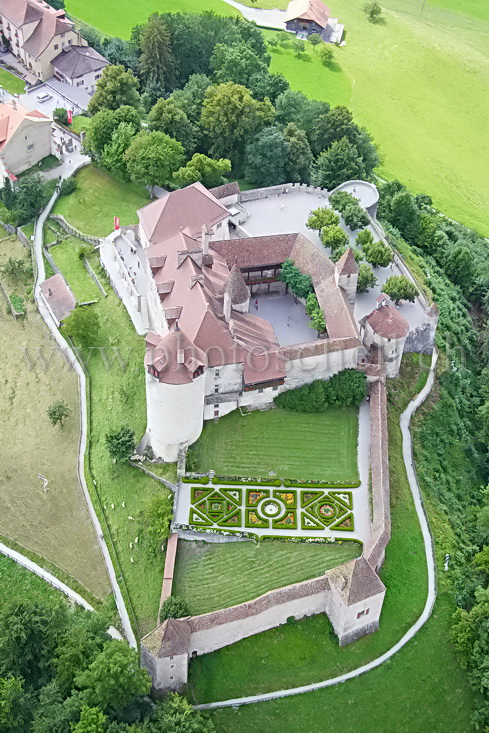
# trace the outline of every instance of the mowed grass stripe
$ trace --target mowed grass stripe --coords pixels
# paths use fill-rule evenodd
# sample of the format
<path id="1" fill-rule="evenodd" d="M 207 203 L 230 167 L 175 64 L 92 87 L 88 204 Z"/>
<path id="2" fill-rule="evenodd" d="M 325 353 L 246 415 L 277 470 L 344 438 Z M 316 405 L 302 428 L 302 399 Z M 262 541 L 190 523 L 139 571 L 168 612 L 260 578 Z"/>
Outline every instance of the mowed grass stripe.
<path id="1" fill-rule="evenodd" d="M 265 542 L 258 546 L 251 543 L 233 543 L 218 545 L 180 540 L 178 548 L 173 595 L 185 599 L 192 614 L 205 613 L 247 601 L 275 588 L 316 577 L 328 570 L 357 556 L 361 550 L 358 544 L 348 542 L 341 545 L 314 545 Z"/>
<path id="2" fill-rule="evenodd" d="M 201 437 L 195 446 L 198 469 L 202 471 L 214 469 L 218 475 L 268 476 L 272 471 L 281 477 L 292 478 L 338 480 L 352 482 L 358 479 L 357 461 L 358 413 L 357 408 L 331 408 L 323 413 L 311 414 L 274 410 L 258 412 L 243 416 L 236 411 L 222 418 L 216 423 L 207 423 Z"/>

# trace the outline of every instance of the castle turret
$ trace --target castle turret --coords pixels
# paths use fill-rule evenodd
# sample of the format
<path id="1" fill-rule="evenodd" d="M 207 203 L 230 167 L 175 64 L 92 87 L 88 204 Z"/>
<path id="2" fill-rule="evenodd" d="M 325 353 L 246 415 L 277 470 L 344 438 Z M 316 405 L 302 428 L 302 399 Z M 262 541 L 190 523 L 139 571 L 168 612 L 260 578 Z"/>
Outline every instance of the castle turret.
<path id="1" fill-rule="evenodd" d="M 224 289 L 224 316 L 226 321 L 229 322 L 231 315 L 231 309 L 243 313 L 248 312 L 250 295 L 248 287 L 247 288 L 242 272 L 235 263 L 231 270 Z"/>
<path id="2" fill-rule="evenodd" d="M 164 337 L 151 333 L 147 334 L 145 363 L 146 371 L 147 429 L 151 446 L 156 456 L 167 461 L 177 461 L 179 447 L 181 443 L 191 444 L 197 440 L 202 430 L 205 395 L 205 376 L 206 358 L 204 352 L 197 348 L 176 324 Z"/>
<path id="3" fill-rule="evenodd" d="M 356 295 L 358 278 L 358 266 L 356 262 L 352 248 L 350 246 L 335 265 L 335 280 L 337 285 L 344 290 L 350 303 L 354 304 Z"/>
<path id="4" fill-rule="evenodd" d="M 361 321 L 365 328 L 363 340 L 366 347 L 377 346 L 382 354 L 382 360 L 385 366 L 387 376 L 396 377 L 399 372 L 404 346 L 409 329 L 409 324 L 396 308 L 390 305 L 381 305 Z"/>

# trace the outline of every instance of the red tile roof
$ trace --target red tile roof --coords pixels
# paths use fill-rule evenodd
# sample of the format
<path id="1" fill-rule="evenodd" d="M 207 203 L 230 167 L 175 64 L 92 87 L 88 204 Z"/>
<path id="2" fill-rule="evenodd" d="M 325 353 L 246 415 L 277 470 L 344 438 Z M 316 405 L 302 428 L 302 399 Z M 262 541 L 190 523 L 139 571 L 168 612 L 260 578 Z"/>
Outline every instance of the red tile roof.
<path id="1" fill-rule="evenodd" d="M 396 308 L 392 306 L 385 305 L 378 308 L 368 315 L 365 320 L 372 327 L 373 331 L 382 337 L 394 339 L 401 338 L 407 335 L 409 329 L 409 325 L 407 321 Z"/>
<path id="2" fill-rule="evenodd" d="M 60 274 L 56 274 L 41 283 L 40 287 L 44 297 L 52 311 L 56 319 L 61 322 L 70 315 L 76 306 L 76 301 L 68 286 Z"/>
<path id="3" fill-rule="evenodd" d="M 285 22 L 297 19 L 313 21 L 324 29 L 327 27 L 328 20 L 330 16 L 330 9 L 320 0 L 291 0 L 288 5 L 285 17 Z"/>

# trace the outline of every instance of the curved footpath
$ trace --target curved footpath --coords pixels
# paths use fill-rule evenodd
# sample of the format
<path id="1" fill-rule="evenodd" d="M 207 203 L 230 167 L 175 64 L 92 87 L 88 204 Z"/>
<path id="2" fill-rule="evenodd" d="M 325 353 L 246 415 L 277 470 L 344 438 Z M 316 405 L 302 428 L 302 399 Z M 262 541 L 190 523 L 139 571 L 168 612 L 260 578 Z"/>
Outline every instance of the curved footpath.
<path id="1" fill-rule="evenodd" d="M 433 386 L 438 355 L 435 348 L 432 358 L 429 375 L 426 384 L 419 394 L 412 400 L 400 418 L 403 446 L 403 457 L 416 510 L 421 527 L 426 557 L 428 577 L 428 591 L 426 603 L 420 616 L 414 624 L 394 646 L 378 658 L 356 669 L 342 675 L 315 683 L 294 688 L 211 703 L 196 705 L 193 709 L 204 710 L 226 707 L 235 707 L 248 704 L 252 704 L 305 693 L 336 685 L 359 676 L 381 665 L 391 658 L 413 638 L 430 617 L 436 598 L 436 569 L 433 543 L 413 463 L 412 442 L 409 428 L 412 415 L 428 396 Z"/>
<path id="2" fill-rule="evenodd" d="M 57 326 L 40 295 L 40 285 L 45 279 L 45 268 L 42 254 L 43 238 L 43 226 L 58 196 L 56 191 L 36 222 L 34 236 L 33 249 L 36 262 L 37 275 L 34 294 L 38 310 L 58 345 L 78 376 L 80 396 L 80 439 L 77 468 L 79 480 L 82 488 L 101 551 L 104 559 L 125 636 L 131 647 L 136 648 L 137 642 L 131 626 L 130 620 L 116 576 L 115 570 L 104 538 L 101 526 L 96 513 L 86 484 L 84 472 L 84 458 L 86 449 L 87 435 L 86 375 L 83 369 L 71 348 L 59 331 Z M 72 174 L 78 166 L 73 164 L 72 169 L 65 171 L 66 177 Z"/>

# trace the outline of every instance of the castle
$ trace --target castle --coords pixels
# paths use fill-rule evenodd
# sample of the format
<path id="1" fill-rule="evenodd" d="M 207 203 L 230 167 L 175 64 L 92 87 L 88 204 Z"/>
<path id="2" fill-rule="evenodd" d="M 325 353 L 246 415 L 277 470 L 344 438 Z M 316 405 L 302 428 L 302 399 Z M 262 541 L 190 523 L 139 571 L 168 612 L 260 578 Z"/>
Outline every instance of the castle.
<path id="1" fill-rule="evenodd" d="M 398 376 L 403 351 L 432 351 L 438 313 L 436 307 L 422 302 L 416 323 L 409 323 L 383 292 L 373 302 L 373 308 L 356 318 L 358 268 L 351 247 L 333 264 L 322 247 L 300 232 L 251 235 L 242 225 L 249 222 L 251 201 L 262 201 L 265 212 L 272 209 L 285 194 L 306 197 L 307 211 L 314 199 L 327 197 L 319 188 L 283 186 L 242 193 L 236 183 L 207 191 L 199 182 L 154 201 L 139 211 L 139 225 L 115 231 L 101 246 L 101 259 L 114 287 L 125 304 L 138 332 L 146 336 L 145 366 L 147 406 L 147 432 L 142 445 L 150 445 L 156 457 L 175 462 L 180 452 L 199 438 L 205 420 L 217 418 L 238 408 L 267 409 L 279 392 L 330 376 L 346 368 L 359 368 L 368 375 L 370 403 L 370 505 L 369 530 L 361 556 L 314 579 L 274 590 L 246 603 L 198 616 L 164 621 L 141 641 L 141 660 L 152 676 L 155 691 L 178 689 L 186 682 L 189 659 L 284 623 L 289 619 L 326 612 L 342 646 L 378 628 L 386 588 L 378 576 L 390 536 L 390 518 L 386 378 Z M 258 297 L 286 297 L 287 286 L 280 276 L 284 261 L 291 260 L 302 274 L 309 276 L 325 321 L 325 332 L 296 342 L 281 343 L 272 322 L 258 314 Z M 350 187 L 370 215 L 374 229 L 378 193 L 373 185 L 355 180 Z M 177 535 L 169 553 L 176 552 Z"/>
<path id="2" fill-rule="evenodd" d="M 359 324 L 352 313 L 357 289 L 358 269 L 351 248 L 335 264 L 303 234 L 296 233 L 237 238 L 235 195 L 229 196 L 229 185 L 209 191 L 197 182 L 151 203 L 139 211 L 140 226 L 124 228 L 112 235 L 114 245 L 106 258 L 121 259 L 116 246 L 125 240 L 132 251 L 139 250 L 138 278 L 144 281 L 144 295 L 136 294 L 146 327 L 146 350 L 147 440 L 156 456 L 166 461 L 177 461 L 179 446 L 195 443 L 201 433 L 204 421 L 223 416 L 239 407 L 253 409 L 269 407 L 278 393 L 318 379 L 328 378 L 341 370 L 366 365 L 368 349 L 375 345 L 382 352 L 389 376 L 397 375 L 409 326 L 404 318 L 385 296 L 377 309 Z M 261 294 L 286 294 L 287 286 L 280 279 L 280 269 L 287 258 L 303 273 L 310 276 L 319 305 L 325 316 L 326 332 L 317 338 L 291 345 L 280 345 L 272 324 L 250 308 L 250 300 Z"/>

